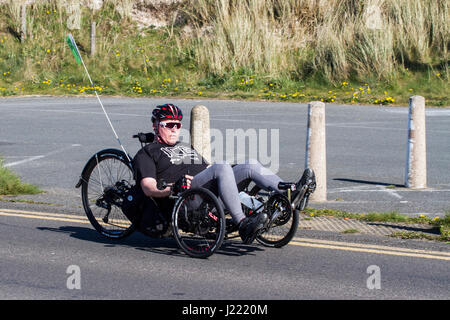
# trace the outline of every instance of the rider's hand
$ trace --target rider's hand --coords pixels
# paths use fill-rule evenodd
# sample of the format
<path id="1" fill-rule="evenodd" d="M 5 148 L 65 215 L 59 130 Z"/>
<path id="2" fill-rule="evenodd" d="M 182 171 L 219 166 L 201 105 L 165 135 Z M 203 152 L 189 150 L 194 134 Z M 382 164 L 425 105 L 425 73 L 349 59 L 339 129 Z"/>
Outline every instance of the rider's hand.
<path id="1" fill-rule="evenodd" d="M 193 179 L 193 176 L 187 175 L 185 175 L 187 188 L 188 189 L 190 188 L 192 179 Z"/>
<path id="2" fill-rule="evenodd" d="M 172 191 L 176 194 L 180 193 L 188 189 L 188 184 L 186 176 L 182 176 L 175 182 L 173 186 Z"/>

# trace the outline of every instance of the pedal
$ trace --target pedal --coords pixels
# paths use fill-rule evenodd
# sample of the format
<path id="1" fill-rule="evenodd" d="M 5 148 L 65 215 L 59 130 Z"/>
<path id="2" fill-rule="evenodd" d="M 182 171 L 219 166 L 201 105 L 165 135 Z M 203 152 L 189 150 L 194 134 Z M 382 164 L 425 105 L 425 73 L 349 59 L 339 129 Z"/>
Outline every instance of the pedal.
<path id="1" fill-rule="evenodd" d="M 283 190 L 288 190 L 295 191 L 296 189 L 296 183 L 294 182 L 279 182 L 278 187 L 278 189 Z"/>

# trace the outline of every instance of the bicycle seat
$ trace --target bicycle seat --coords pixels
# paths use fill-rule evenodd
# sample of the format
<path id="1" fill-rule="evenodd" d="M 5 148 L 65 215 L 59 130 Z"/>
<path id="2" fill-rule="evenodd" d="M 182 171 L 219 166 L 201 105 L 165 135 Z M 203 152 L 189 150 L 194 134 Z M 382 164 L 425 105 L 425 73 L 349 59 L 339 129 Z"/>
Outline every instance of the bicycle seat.
<path id="1" fill-rule="evenodd" d="M 141 133 L 141 132 L 133 136 L 133 138 L 138 138 L 141 143 L 151 143 L 153 142 L 155 137 L 154 133 L 150 132 L 151 133 Z"/>
<path id="2" fill-rule="evenodd" d="M 291 191 L 295 191 L 296 189 L 296 183 L 294 182 L 279 182 L 278 187 L 278 189 L 282 190 L 286 190 L 290 189 Z"/>

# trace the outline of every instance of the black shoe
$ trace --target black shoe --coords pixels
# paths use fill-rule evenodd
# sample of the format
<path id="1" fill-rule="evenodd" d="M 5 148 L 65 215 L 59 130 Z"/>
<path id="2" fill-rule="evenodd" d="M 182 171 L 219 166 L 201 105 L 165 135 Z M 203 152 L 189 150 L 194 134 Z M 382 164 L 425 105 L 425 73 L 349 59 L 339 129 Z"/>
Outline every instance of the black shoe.
<path id="1" fill-rule="evenodd" d="M 239 234 L 244 244 L 251 244 L 257 236 L 259 232 L 264 226 L 268 219 L 267 213 L 261 213 L 259 214 L 250 216 L 245 218 L 240 222 L 239 227 Z"/>
<path id="2" fill-rule="evenodd" d="M 300 179 L 296 185 L 296 190 L 291 193 L 291 203 L 293 204 L 293 208 L 298 209 L 296 210 L 301 210 L 301 205 L 302 199 L 299 199 L 303 193 L 303 199 L 307 195 L 309 195 L 314 192 L 316 187 L 316 183 L 315 174 L 313 170 L 309 168 L 306 168 L 303 173 Z M 303 191 L 304 187 L 307 189 Z"/>
<path id="3" fill-rule="evenodd" d="M 316 181 L 315 174 L 313 170 L 307 167 L 304 171 L 302 176 L 296 185 L 296 189 L 299 190 L 304 186 L 307 185 L 308 187 L 308 192 L 313 193 L 316 187 Z"/>

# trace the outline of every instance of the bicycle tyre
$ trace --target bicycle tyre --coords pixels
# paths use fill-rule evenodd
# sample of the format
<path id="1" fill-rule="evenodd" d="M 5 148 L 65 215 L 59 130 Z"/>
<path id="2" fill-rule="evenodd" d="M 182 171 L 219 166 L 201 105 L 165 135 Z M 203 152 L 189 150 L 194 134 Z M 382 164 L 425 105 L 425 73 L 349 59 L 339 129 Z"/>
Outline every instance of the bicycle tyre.
<path id="1" fill-rule="evenodd" d="M 106 197 L 115 197 L 114 192 L 119 181 L 125 181 L 131 186 L 134 182 L 132 167 L 123 151 L 115 149 L 105 149 L 95 154 L 87 163 L 83 171 L 81 178 L 81 191 L 83 207 L 86 214 L 91 224 L 99 233 L 108 238 L 115 239 L 119 239 L 124 238 L 131 234 L 136 228 L 123 213 L 120 207 L 116 202 L 112 203 Z M 116 201 L 120 201 L 119 197 Z"/>
<path id="2" fill-rule="evenodd" d="M 256 237 L 256 240 L 263 245 L 268 247 L 272 247 L 279 248 L 284 246 L 288 244 L 292 239 L 295 235 L 297 231 L 299 223 L 299 214 L 298 210 L 293 209 L 288 221 L 284 222 L 284 224 L 280 225 L 271 227 L 266 231 Z M 261 190 L 261 188 L 255 185 L 248 194 L 251 196 L 256 196 Z"/>
<path id="3" fill-rule="evenodd" d="M 176 202 L 172 212 L 172 228 L 174 237 L 179 247 L 188 255 L 195 258 L 206 258 L 210 256 L 220 248 L 224 240 L 226 228 L 226 222 L 223 209 L 215 195 L 210 191 L 204 188 L 194 188 L 183 192 Z M 202 214 L 199 210 L 188 209 L 194 202 L 200 207 L 204 206 Z M 194 221 L 194 212 L 197 212 L 196 216 Z"/>

